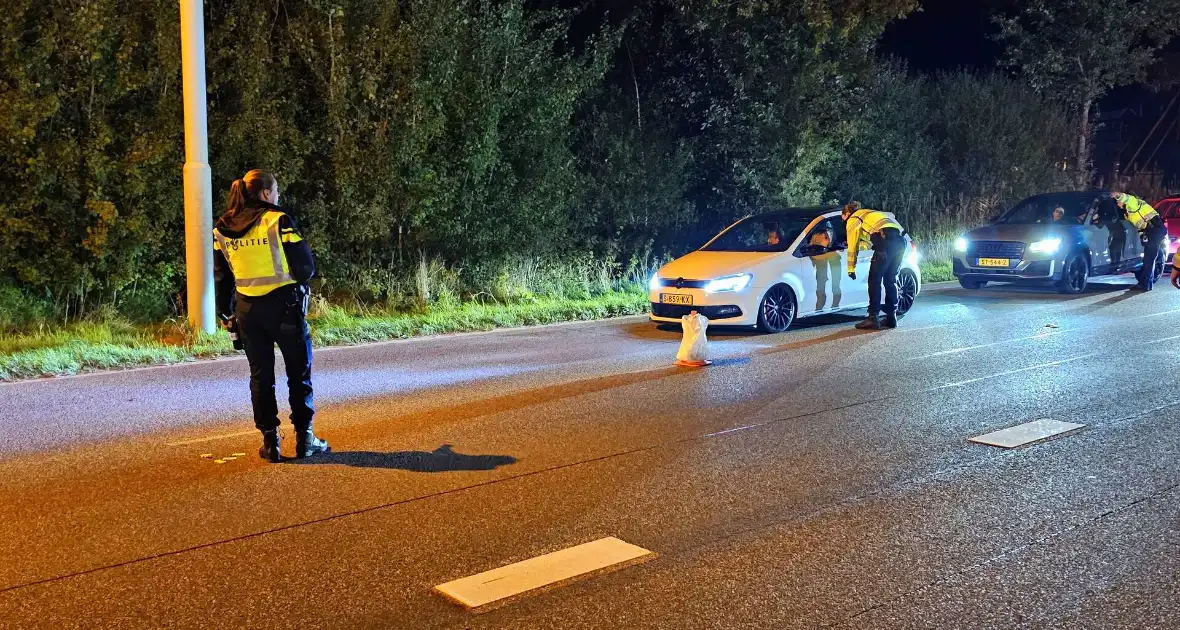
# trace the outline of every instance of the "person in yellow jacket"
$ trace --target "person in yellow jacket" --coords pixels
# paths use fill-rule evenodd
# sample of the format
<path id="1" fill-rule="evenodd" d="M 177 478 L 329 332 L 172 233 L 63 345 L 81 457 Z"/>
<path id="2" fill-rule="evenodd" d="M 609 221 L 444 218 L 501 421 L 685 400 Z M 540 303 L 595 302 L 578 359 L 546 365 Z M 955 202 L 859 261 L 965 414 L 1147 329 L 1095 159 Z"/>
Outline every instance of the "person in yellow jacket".
<path id="1" fill-rule="evenodd" d="M 860 203 L 852 202 L 843 207 L 842 216 L 845 222 L 848 246 L 847 269 L 849 278 L 856 280 L 856 265 L 859 251 L 872 247 L 873 252 L 868 279 L 869 306 L 867 318 L 856 324 L 856 329 L 879 330 L 883 328 L 897 328 L 896 310 L 898 301 L 897 277 L 904 258 L 906 244 L 901 226 L 891 215 L 880 211 L 860 208 Z M 879 318 L 883 311 L 884 319 Z"/>
<path id="2" fill-rule="evenodd" d="M 1167 229 L 1162 219 L 1153 207 L 1140 198 L 1125 193 L 1113 192 L 1110 196 L 1123 211 L 1127 220 L 1134 225 L 1139 232 L 1143 247 L 1143 266 L 1136 274 L 1138 285 L 1134 288 L 1148 291 L 1152 290 L 1156 277 L 1156 264 L 1162 241 L 1167 234 Z"/>
<path id="3" fill-rule="evenodd" d="M 301 458 L 330 451 L 329 445 L 313 434 L 314 399 L 311 379 L 312 349 L 309 329 L 306 321 L 307 283 L 315 273 L 314 257 L 290 216 L 280 207 L 278 182 L 273 175 L 261 170 L 252 170 L 232 184 L 226 211 L 214 228 L 214 273 L 218 314 L 231 330 L 240 335 L 250 367 L 250 387 L 254 421 L 264 439 L 258 455 L 272 462 L 282 461 L 275 387 L 275 345 L 282 353 L 287 374 L 292 424 L 296 431 L 296 457 Z"/>

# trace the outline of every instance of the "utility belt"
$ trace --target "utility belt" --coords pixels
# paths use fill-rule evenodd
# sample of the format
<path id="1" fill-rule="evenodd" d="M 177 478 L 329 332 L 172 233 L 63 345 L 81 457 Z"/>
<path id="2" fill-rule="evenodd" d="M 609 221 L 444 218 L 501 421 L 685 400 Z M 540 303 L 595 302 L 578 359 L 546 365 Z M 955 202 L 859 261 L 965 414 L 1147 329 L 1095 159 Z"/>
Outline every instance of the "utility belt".
<path id="1" fill-rule="evenodd" d="M 1147 221 L 1143 229 L 1139 231 L 1142 240 L 1147 240 L 1149 232 L 1153 230 L 1162 230 L 1166 229 L 1163 219 L 1158 214 Z"/>
<path id="2" fill-rule="evenodd" d="M 262 296 L 247 296 L 238 292 L 235 299 L 246 304 L 253 308 L 260 308 L 273 313 L 281 313 L 281 322 L 283 326 L 292 325 L 302 326 L 308 314 L 310 292 L 308 286 L 301 284 L 293 284 L 280 287 Z"/>
<path id="3" fill-rule="evenodd" d="M 878 249 L 891 242 L 900 242 L 904 243 L 903 239 L 905 232 L 894 227 L 886 227 L 880 231 L 869 235 L 870 241 L 872 245 L 873 249 Z"/>

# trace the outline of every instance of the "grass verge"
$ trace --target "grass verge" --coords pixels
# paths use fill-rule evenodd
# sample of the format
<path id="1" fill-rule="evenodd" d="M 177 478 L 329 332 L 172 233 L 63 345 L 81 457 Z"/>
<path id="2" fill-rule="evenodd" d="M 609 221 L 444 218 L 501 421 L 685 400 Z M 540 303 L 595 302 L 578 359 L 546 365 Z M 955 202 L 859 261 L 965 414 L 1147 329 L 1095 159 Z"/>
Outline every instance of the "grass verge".
<path id="1" fill-rule="evenodd" d="M 954 280 L 952 263 L 948 261 L 938 261 L 924 260 L 920 262 L 921 275 L 923 283 L 930 283 L 948 281 Z"/>
<path id="2" fill-rule="evenodd" d="M 0 380 L 8 381 L 49 376 L 71 375 L 86 371 L 177 363 L 234 354 L 229 338 L 222 332 L 213 335 L 191 334 L 182 323 L 142 326 L 119 321 L 96 323 L 83 323 L 5 336 L 0 340 Z M 451 307 L 438 307 L 423 313 L 379 313 L 355 314 L 338 307 L 329 307 L 311 319 L 313 342 L 318 346 L 350 344 L 446 333 L 484 331 L 497 328 L 523 326 L 641 314 L 648 310 L 647 296 L 641 293 L 613 292 L 586 299 L 543 298 L 514 304 L 469 303 Z"/>

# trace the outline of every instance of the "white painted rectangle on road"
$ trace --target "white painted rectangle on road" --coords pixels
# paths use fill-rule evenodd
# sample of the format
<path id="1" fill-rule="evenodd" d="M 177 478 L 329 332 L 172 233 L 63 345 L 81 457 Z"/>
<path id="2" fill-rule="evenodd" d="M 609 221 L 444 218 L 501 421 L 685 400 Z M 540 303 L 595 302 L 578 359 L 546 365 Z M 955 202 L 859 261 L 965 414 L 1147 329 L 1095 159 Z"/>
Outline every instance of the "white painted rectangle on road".
<path id="1" fill-rule="evenodd" d="M 613 537 L 608 537 L 519 562 L 436 586 L 435 590 L 468 609 L 476 609 L 533 591 L 613 568 L 618 568 L 656 557 L 655 553 Z"/>
<path id="2" fill-rule="evenodd" d="M 971 438 L 967 441 L 1004 448 L 1014 448 L 1080 429 L 1086 425 L 1046 419 L 1041 419 Z"/>

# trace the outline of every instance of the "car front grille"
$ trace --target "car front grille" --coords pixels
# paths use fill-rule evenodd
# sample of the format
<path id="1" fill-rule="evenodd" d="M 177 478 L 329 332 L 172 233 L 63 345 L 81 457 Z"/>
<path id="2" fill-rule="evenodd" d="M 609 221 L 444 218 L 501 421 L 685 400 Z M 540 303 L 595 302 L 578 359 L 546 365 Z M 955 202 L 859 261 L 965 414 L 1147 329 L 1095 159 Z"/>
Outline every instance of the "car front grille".
<path id="1" fill-rule="evenodd" d="M 694 310 L 709 319 L 728 319 L 742 316 L 743 312 L 737 305 L 706 306 L 696 306 L 665 304 L 652 302 L 651 306 L 652 314 L 658 317 L 679 319 Z"/>
<path id="2" fill-rule="evenodd" d="M 663 287 L 684 288 L 695 288 L 699 289 L 704 287 L 708 282 L 708 280 L 697 280 L 670 278 L 660 278 L 659 286 Z"/>
<path id="3" fill-rule="evenodd" d="M 966 259 L 971 260 L 982 257 L 987 258 L 998 258 L 1019 259 L 1023 257 L 1025 247 L 1024 243 L 1018 242 L 992 241 L 973 241 L 968 244 Z"/>

